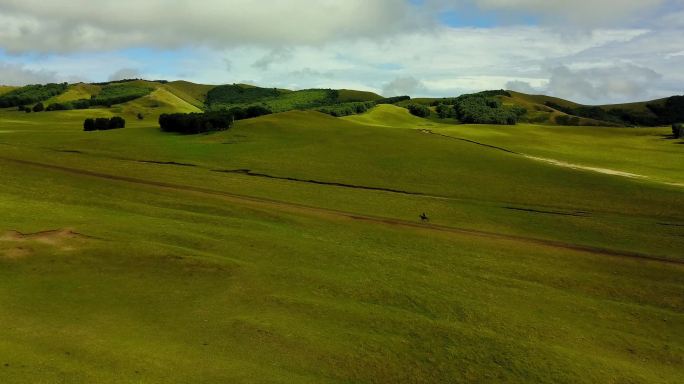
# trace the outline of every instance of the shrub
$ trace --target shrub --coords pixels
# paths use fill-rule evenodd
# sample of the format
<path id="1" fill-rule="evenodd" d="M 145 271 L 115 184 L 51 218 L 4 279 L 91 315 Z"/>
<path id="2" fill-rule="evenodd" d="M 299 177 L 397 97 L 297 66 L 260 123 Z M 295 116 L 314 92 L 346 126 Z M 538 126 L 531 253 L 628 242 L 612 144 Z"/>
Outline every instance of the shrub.
<path id="1" fill-rule="evenodd" d="M 98 130 L 108 130 L 109 128 L 109 123 L 110 119 L 106 118 L 96 118 L 95 121 L 95 129 Z"/>
<path id="2" fill-rule="evenodd" d="M 355 114 L 359 114 L 363 113 L 367 111 L 375 105 L 375 102 L 370 101 L 366 102 L 350 102 L 344 103 L 318 108 L 317 111 L 328 114 L 335 117 L 347 116 Z"/>
<path id="3" fill-rule="evenodd" d="M 680 123 L 676 123 L 672 125 L 673 138 L 684 138 L 684 124 Z"/>
<path id="4" fill-rule="evenodd" d="M 95 123 L 94 119 L 90 118 L 86 119 L 85 119 L 83 127 L 84 127 L 84 131 L 94 131 L 95 129 Z"/>
<path id="5" fill-rule="evenodd" d="M 111 118 L 89 118 L 84 120 L 83 126 L 85 131 L 107 130 L 123 128 L 125 127 L 125 120 L 120 117 L 116 116 Z"/>
<path id="6" fill-rule="evenodd" d="M 379 99 L 374 102 L 377 104 L 394 104 L 403 101 L 409 100 L 412 98 L 409 96 L 394 96 L 396 97 L 391 97 Z"/>
<path id="7" fill-rule="evenodd" d="M 45 110 L 44 106 L 42 102 L 38 102 L 40 103 L 35 104 L 33 108 L 33 112 L 41 112 Z"/>
<path id="8" fill-rule="evenodd" d="M 567 115 L 560 115 L 555 117 L 555 120 L 557 124 L 565 126 L 576 126 L 580 125 L 580 121 L 579 117 L 575 116 Z"/>
<path id="9" fill-rule="evenodd" d="M 436 106 L 436 111 L 440 119 L 444 119 L 452 117 L 456 116 L 455 115 L 455 111 L 452 105 L 441 104 L 441 103 Z"/>
<path id="10" fill-rule="evenodd" d="M 264 106 L 258 105 L 252 105 L 254 106 L 250 106 L 245 109 L 244 118 L 253 118 L 265 115 L 271 114 L 272 112 L 270 109 Z"/>
<path id="11" fill-rule="evenodd" d="M 430 110 L 427 106 L 419 104 L 409 104 L 408 107 L 407 107 L 410 113 L 416 116 L 426 118 L 424 117 L 428 117 L 430 114 Z"/>
<path id="12" fill-rule="evenodd" d="M 46 111 L 51 111 L 68 110 L 73 109 L 72 105 L 68 103 L 51 103 L 46 109 Z"/>
<path id="13" fill-rule="evenodd" d="M 185 114 L 181 113 L 169 114 L 162 114 L 159 118 L 159 124 L 161 129 L 166 132 L 175 132 L 185 134 L 195 134 L 214 131 L 221 131 L 226 130 L 232 126 L 234 118 L 233 112 L 225 111 L 219 112 L 195 113 Z"/>
<path id="14" fill-rule="evenodd" d="M 124 128 L 125 126 L 125 120 L 118 116 L 114 116 L 116 117 L 112 117 L 109 121 L 108 129 L 115 129 Z"/>

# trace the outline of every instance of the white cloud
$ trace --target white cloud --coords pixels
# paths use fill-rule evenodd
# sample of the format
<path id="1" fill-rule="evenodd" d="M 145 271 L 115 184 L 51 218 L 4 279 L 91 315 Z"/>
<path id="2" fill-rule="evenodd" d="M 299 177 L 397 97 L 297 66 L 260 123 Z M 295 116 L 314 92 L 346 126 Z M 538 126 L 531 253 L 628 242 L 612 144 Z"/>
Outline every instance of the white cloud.
<path id="1" fill-rule="evenodd" d="M 319 44 L 342 39 L 390 35 L 429 25 L 429 15 L 404 0 L 347 0 L 343 1 L 325 0 L 313 2 L 306 0 L 278 0 L 265 3 L 248 0 L 205 0 L 200 3 L 189 0 L 176 0 L 172 2 L 163 0 L 127 0 L 109 1 L 71 0 L 67 2 L 36 0 L 3 0 L 0 4 L 0 46 L 11 52 L 63 52 L 108 50 L 136 46 L 171 48 L 204 44 L 215 47 L 228 47 L 252 44 L 274 46 L 293 44 Z"/>
<path id="2" fill-rule="evenodd" d="M 0 49 L 16 52 L 54 52 L 48 55 L 18 54 L 5 56 L 6 60 L 36 73 L 51 73 L 59 79 L 106 80 L 106 76 L 123 68 L 137 68 L 141 77 L 182 79 L 206 83 L 231 83 L 250 78 L 255 85 L 295 89 L 310 88 L 356 88 L 387 94 L 409 93 L 413 96 L 449 96 L 486 89 L 512 88 L 553 92 L 588 103 L 602 103 L 661 97 L 684 92 L 684 54 L 684 34 L 676 20 L 637 27 L 600 27 L 560 29 L 552 25 L 506 25 L 487 28 L 438 26 L 431 24 L 430 16 L 445 8 L 446 0 L 425 0 L 421 11 L 404 0 L 344 1 L 323 0 L 314 4 L 303 0 L 274 0 L 267 6 L 256 7 L 246 0 L 234 0 L 228 12 L 224 1 L 211 0 L 198 7 L 184 0 L 174 0 L 174 8 L 162 0 L 103 2 L 76 0 L 56 5 L 52 1 L 37 7 L 35 0 L 1 0 L 0 5 Z M 567 2 L 523 0 L 480 0 L 480 6 L 502 12 L 515 9 L 551 17 L 584 13 L 605 14 L 610 7 L 579 0 L 571 5 Z M 648 13 L 659 1 L 647 0 L 643 6 L 635 2 L 620 4 L 635 14 Z M 611 77 L 611 72 L 634 78 L 622 83 Z M 149 49 L 118 51 L 113 49 L 144 45 Z"/>
<path id="3" fill-rule="evenodd" d="M 270 52 L 257 60 L 252 64 L 253 67 L 262 70 L 268 70 L 272 64 L 280 64 L 292 58 L 292 51 L 289 49 L 284 47 L 280 47 L 270 51 Z"/>
<path id="4" fill-rule="evenodd" d="M 113 81 L 126 79 L 130 79 L 141 78 L 142 76 L 139 70 L 132 68 L 122 68 L 111 74 L 108 79 L 109 81 Z"/>
<path id="5" fill-rule="evenodd" d="M 665 4 L 667 0 L 574 0 L 570 1 L 566 0 L 475 0 L 475 3 L 485 10 L 490 10 L 512 12 L 523 12 L 543 17 L 555 22 L 567 22 L 577 25 L 594 27 L 612 25 L 616 23 L 623 24 L 643 17 L 644 13 L 654 10 Z"/>
<path id="6" fill-rule="evenodd" d="M 33 70 L 19 64 L 0 62 L 0 80 L 3 85 L 15 85 L 38 84 L 53 82 L 57 82 L 57 73 L 53 71 L 41 70 Z"/>
<path id="7" fill-rule="evenodd" d="M 414 95 L 425 92 L 426 88 L 424 84 L 420 81 L 414 77 L 410 76 L 404 77 L 398 77 L 383 86 L 382 93 L 383 95 L 388 96 Z"/>
<path id="8" fill-rule="evenodd" d="M 616 101 L 624 101 L 633 100 L 644 94 L 644 89 L 661 79 L 662 75 L 648 68 L 628 64 L 623 65 L 576 70 L 574 71 L 564 66 L 557 67 L 552 69 L 546 92 L 555 96 L 576 100 L 601 102 L 609 100 Z"/>
<path id="9" fill-rule="evenodd" d="M 516 80 L 506 82 L 505 89 L 524 93 L 533 94 L 540 92 L 540 89 L 533 87 L 529 81 Z"/>

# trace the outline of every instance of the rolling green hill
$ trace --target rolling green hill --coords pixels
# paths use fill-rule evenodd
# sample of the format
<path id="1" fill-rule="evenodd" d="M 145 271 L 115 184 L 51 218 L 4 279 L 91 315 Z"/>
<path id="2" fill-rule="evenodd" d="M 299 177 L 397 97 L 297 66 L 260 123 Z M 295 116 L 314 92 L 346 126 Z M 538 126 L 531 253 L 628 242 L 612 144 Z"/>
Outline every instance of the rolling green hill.
<path id="1" fill-rule="evenodd" d="M 174 81 L 166 84 L 165 87 L 171 92 L 188 103 L 198 108 L 203 109 L 207 98 L 207 93 L 215 87 L 214 85 L 197 84 L 185 81 Z"/>
<path id="2" fill-rule="evenodd" d="M 7 93 L 17 88 L 18 87 L 10 86 L 0 85 L 0 95 Z"/>
<path id="3" fill-rule="evenodd" d="M 81 83 L 70 85 L 67 90 L 63 93 L 50 98 L 45 101 L 44 104 L 49 105 L 55 103 L 66 103 L 82 99 L 91 99 L 91 97 L 96 96 L 102 91 L 102 87 L 97 85 Z"/>
<path id="4" fill-rule="evenodd" d="M 397 105 L 379 105 L 362 114 L 337 118 L 311 110 L 294 110 L 238 121 L 227 131 L 197 135 L 162 133 L 155 118 L 161 113 L 199 111 L 216 86 L 136 81 L 109 85 L 117 96 L 133 89 L 149 89 L 145 95 L 122 103 L 88 109 L 25 113 L 12 108 L 0 109 L 0 210 L 0 377 L 0 383 L 242 382 L 263 383 L 678 383 L 684 373 L 684 174 L 680 171 L 684 140 L 668 139 L 669 128 L 629 128 L 561 127 L 522 123 L 515 126 L 449 124 L 417 117 Z M 211 97 L 231 105 L 268 102 L 275 109 L 328 100 L 331 90 L 286 91 L 227 87 Z M 84 133 L 83 118 L 125 116 L 127 128 Z M 513 94 L 507 102 L 534 107 L 545 101 Z M 340 91 L 336 101 L 376 97 L 370 94 Z M 430 222 L 421 222 L 419 214 L 426 213 Z M 560 111 L 537 111 L 560 116 Z"/>
<path id="5" fill-rule="evenodd" d="M 276 88 L 264 88 L 246 84 L 216 85 L 197 84 L 185 81 L 172 81 L 125 80 L 111 83 L 89 84 L 73 84 L 63 91 L 30 98 L 33 102 L 42 101 L 47 105 L 54 104 L 61 109 L 84 108 L 96 105 L 110 105 L 128 102 L 147 95 L 154 90 L 163 89 L 184 102 L 179 105 L 179 112 L 228 109 L 236 107 L 263 106 L 274 112 L 283 112 L 296 109 L 304 110 L 315 109 L 339 116 L 362 112 L 375 102 L 386 103 L 381 96 L 371 92 L 343 89 L 308 89 L 295 91 Z M 546 125 L 595 126 L 661 126 L 684 120 L 684 97 L 673 97 L 644 102 L 597 106 L 589 106 L 550 96 L 525 94 L 512 91 L 486 91 L 479 93 L 498 101 L 505 109 L 522 108 L 525 112 L 517 118 L 517 122 Z M 438 104 L 451 102 L 455 98 L 416 98 L 405 100 L 388 102 L 405 108 L 412 104 L 428 105 L 434 113 Z M 21 90 L 15 87 L 1 87 L 0 94 L 4 99 Z M 453 123 L 458 121 L 453 118 L 439 119 L 435 112 L 429 119 L 439 123 Z M 155 105 L 144 100 L 137 108 Z M 165 112 L 172 112 L 175 102 L 171 102 Z M 358 108 L 355 103 L 371 103 Z"/>

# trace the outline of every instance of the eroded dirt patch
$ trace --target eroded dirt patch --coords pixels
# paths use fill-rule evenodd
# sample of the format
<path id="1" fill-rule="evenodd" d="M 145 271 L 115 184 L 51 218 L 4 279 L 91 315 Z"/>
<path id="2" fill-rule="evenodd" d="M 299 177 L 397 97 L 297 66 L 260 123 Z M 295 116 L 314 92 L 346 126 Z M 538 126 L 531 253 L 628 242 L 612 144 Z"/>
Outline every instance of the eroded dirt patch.
<path id="1" fill-rule="evenodd" d="M 0 258 L 8 259 L 12 260 L 21 259 L 29 256 L 33 253 L 30 249 L 23 247 L 17 247 L 4 250 L 0 250 Z"/>
<path id="2" fill-rule="evenodd" d="M 0 243 L 8 243 L 13 247 L 0 251 L 0 255 L 6 259 L 18 259 L 30 256 L 34 253 L 32 245 L 42 244 L 50 246 L 61 251 L 71 251 L 80 248 L 90 237 L 73 231 L 69 229 L 58 229 L 26 234 L 18 231 L 12 230 L 0 234 Z M 20 245 L 15 243 L 23 243 Z"/>

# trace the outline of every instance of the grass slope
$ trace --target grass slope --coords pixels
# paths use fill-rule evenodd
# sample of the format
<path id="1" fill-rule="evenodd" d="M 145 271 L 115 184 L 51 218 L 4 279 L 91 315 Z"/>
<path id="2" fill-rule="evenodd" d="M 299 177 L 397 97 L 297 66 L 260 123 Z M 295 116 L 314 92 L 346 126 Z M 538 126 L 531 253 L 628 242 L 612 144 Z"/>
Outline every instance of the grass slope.
<path id="1" fill-rule="evenodd" d="M 0 95 L 10 92 L 18 88 L 19 87 L 11 86 L 0 85 Z"/>
<path id="2" fill-rule="evenodd" d="M 83 83 L 71 84 L 65 93 L 52 97 L 44 102 L 45 105 L 49 105 L 53 103 L 63 103 L 83 99 L 89 99 L 93 96 L 97 96 L 101 91 L 103 87 L 96 85 Z"/>
<path id="3" fill-rule="evenodd" d="M 344 89 L 340 89 L 338 92 L 338 101 L 342 103 L 347 102 L 375 101 L 384 98 L 377 94 L 372 92 L 353 90 Z"/>
<path id="4" fill-rule="evenodd" d="M 386 104 L 376 105 L 371 111 L 363 114 L 347 116 L 342 118 L 347 121 L 373 126 L 408 128 L 425 127 L 432 127 L 441 125 L 425 119 L 417 117 L 409 113 L 408 109 L 397 106 Z"/>
<path id="5" fill-rule="evenodd" d="M 653 157 L 638 170 L 655 178 L 676 178 L 678 141 L 654 139 L 666 130 L 603 130 L 592 144 L 591 128 L 452 126 L 415 118 L 396 106 L 379 106 L 366 114 L 340 119 L 309 111 L 294 111 L 241 121 L 230 131 L 193 137 L 161 133 L 152 119 L 130 120 L 125 130 L 81 132 L 83 115 L 113 113 L 112 109 L 34 113 L 0 110 L 0 171 L 5 177 L 0 200 L 0 316 L 0 381 L 4 383 L 47 382 L 281 382 L 342 383 L 346 382 L 677 383 L 684 372 L 684 258 L 684 203 L 681 188 L 652 179 L 634 179 L 550 164 L 525 157 L 527 153 L 597 166 L 628 167 L 625 157 Z M 179 107 L 178 98 L 161 88 L 146 96 Z M 155 110 L 141 99 L 120 106 Z M 431 217 L 431 225 L 420 225 L 416 216 L 425 210 Z"/>
<path id="6" fill-rule="evenodd" d="M 122 114 L 133 117 L 140 113 L 146 118 L 156 122 L 159 116 L 163 113 L 186 113 L 201 112 L 201 109 L 191 104 L 168 90 L 164 87 L 159 87 L 148 95 L 120 105 L 111 110 L 115 113 Z"/>
<path id="7" fill-rule="evenodd" d="M 212 85 L 198 84 L 185 81 L 173 81 L 164 85 L 170 92 L 192 105 L 200 109 L 204 108 L 208 92 L 217 86 Z"/>

